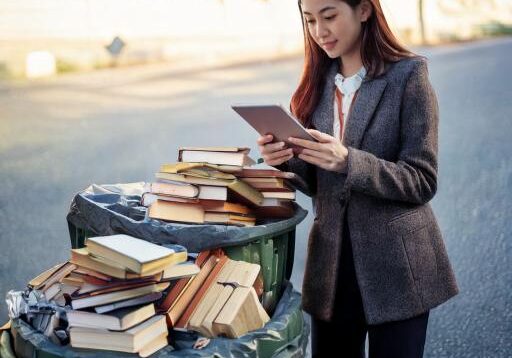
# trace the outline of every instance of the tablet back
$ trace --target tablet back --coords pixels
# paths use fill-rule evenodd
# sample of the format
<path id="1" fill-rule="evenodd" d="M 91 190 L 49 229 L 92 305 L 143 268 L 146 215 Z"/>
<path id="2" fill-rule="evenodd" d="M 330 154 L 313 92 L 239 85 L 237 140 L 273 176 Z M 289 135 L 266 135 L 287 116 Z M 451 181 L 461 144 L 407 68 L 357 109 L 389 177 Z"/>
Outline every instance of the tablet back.
<path id="1" fill-rule="evenodd" d="M 280 105 L 277 105 L 233 105 L 232 108 L 252 126 L 260 135 L 273 134 L 275 142 L 279 141 L 283 141 L 290 145 L 292 144 L 287 141 L 287 137 L 293 137 L 311 140 L 316 142 L 316 139 L 309 134 L 299 121 L 290 114 Z"/>

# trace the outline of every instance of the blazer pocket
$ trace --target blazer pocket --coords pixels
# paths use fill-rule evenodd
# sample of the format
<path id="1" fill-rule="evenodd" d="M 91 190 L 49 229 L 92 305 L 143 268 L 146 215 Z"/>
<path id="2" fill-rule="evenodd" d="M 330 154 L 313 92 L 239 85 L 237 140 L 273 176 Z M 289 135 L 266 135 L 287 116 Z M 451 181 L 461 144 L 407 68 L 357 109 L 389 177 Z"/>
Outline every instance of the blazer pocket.
<path id="1" fill-rule="evenodd" d="M 425 226 L 427 223 L 423 221 L 421 213 L 419 209 L 415 209 L 398 215 L 392 218 L 388 222 L 388 226 L 391 231 L 397 234 L 405 234 L 412 231 L 418 230 Z"/>
<path id="2" fill-rule="evenodd" d="M 418 290 L 419 295 L 423 298 L 435 284 L 437 272 L 437 263 L 436 256 L 432 242 L 432 235 L 435 235 L 432 229 L 433 224 L 427 212 L 422 211 L 422 207 L 399 215 L 393 218 L 387 223 L 391 234 L 396 236 L 398 240 L 402 241 L 403 247 L 413 279 Z"/>
<path id="3" fill-rule="evenodd" d="M 417 230 L 413 231 L 401 236 L 414 279 L 419 285 L 421 290 L 429 286 L 429 285 L 435 278 L 437 264 L 436 260 L 436 256 L 433 248 L 429 230 L 427 226 L 425 226 Z"/>

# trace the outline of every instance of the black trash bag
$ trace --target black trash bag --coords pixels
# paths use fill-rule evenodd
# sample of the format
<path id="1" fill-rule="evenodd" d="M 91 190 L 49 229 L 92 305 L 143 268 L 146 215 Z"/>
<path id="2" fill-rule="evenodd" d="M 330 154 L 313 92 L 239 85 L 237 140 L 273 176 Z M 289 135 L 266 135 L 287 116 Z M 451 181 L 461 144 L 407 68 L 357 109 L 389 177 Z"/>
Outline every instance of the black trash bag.
<path id="1" fill-rule="evenodd" d="M 293 289 L 292 284 L 288 282 L 285 290 L 270 321 L 262 328 L 248 333 L 237 339 L 232 339 L 219 337 L 211 339 L 208 345 L 200 350 L 192 348 L 199 335 L 190 333 L 171 332 L 171 342 L 174 346 L 167 346 L 150 357 L 195 357 L 202 358 L 209 357 L 213 358 L 264 357 L 284 358 L 305 357 L 310 328 L 303 315 L 301 308 L 301 295 Z M 136 355 L 118 352 L 81 349 L 74 349 L 69 346 L 58 346 L 53 343 L 42 334 L 33 330 L 28 324 L 18 319 L 12 321 L 11 332 L 14 338 L 15 353 L 20 357 L 67 357 L 71 358 L 80 357 L 133 357 Z"/>
<path id="2" fill-rule="evenodd" d="M 252 227 L 242 227 L 230 225 L 213 225 L 169 223 L 146 218 L 146 207 L 139 206 L 144 183 L 135 183 L 133 184 L 124 184 L 99 186 L 95 185 L 75 195 L 72 201 L 67 217 L 71 232 L 71 227 L 88 230 L 99 236 L 118 234 L 126 234 L 159 244 L 178 244 L 186 247 L 189 252 L 199 252 L 205 250 L 231 246 L 244 245 L 260 237 L 271 236 L 273 237 L 292 230 L 306 217 L 307 211 L 294 202 L 295 212 L 293 217 L 286 219 L 268 219 Z M 131 185 L 129 190 L 122 186 Z"/>

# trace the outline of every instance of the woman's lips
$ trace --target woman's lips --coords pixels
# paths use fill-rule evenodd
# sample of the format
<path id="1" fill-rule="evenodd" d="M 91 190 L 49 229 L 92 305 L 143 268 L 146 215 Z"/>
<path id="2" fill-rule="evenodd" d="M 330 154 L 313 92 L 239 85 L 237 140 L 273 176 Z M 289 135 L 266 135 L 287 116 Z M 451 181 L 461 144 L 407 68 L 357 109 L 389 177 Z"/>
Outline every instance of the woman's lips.
<path id="1" fill-rule="evenodd" d="M 322 46 L 324 48 L 327 50 L 329 50 L 333 48 L 334 48 L 335 44 L 336 44 L 337 40 L 334 40 L 334 41 L 323 43 Z"/>

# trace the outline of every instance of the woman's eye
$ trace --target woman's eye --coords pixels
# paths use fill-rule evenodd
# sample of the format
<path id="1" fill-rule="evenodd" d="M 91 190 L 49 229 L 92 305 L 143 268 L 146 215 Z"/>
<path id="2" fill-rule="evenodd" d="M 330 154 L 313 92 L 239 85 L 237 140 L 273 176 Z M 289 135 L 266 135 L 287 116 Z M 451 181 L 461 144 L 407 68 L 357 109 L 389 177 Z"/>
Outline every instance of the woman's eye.
<path id="1" fill-rule="evenodd" d="M 327 20 L 331 20 L 335 18 L 336 16 L 337 15 L 333 15 L 325 18 Z"/>
<path id="2" fill-rule="evenodd" d="M 306 19 L 306 23 L 309 24 L 315 23 L 314 22 L 314 20 L 310 20 Z"/>

